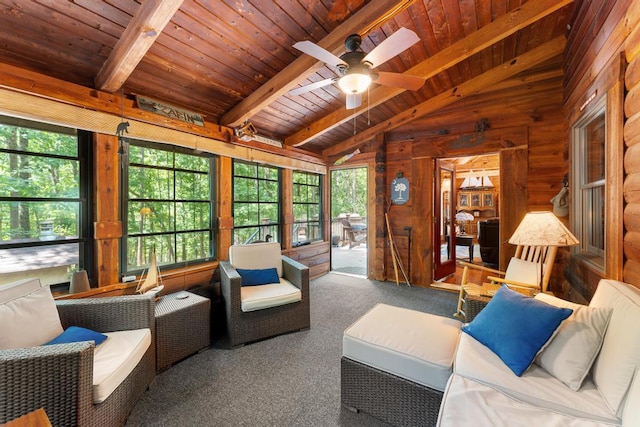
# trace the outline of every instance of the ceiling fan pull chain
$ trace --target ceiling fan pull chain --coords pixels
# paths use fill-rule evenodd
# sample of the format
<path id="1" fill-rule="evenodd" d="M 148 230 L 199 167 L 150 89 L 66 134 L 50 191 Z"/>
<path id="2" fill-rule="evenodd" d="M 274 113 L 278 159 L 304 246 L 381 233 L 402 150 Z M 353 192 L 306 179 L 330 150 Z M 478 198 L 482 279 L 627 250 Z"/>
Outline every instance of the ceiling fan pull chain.
<path id="1" fill-rule="evenodd" d="M 353 135 L 355 136 L 357 131 L 356 130 L 356 126 L 357 110 L 357 106 L 354 110 L 353 123 Z"/>
<path id="2" fill-rule="evenodd" d="M 370 85 L 367 89 L 367 124 L 369 127 L 371 123 L 370 120 Z"/>

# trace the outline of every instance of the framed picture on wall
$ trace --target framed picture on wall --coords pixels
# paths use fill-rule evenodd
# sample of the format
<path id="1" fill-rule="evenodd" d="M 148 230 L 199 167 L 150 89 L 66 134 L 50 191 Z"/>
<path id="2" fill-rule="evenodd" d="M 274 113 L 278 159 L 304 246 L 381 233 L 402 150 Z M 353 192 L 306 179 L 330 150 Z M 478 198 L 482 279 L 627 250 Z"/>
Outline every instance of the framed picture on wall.
<path id="1" fill-rule="evenodd" d="M 480 202 L 481 202 L 479 193 L 474 193 L 472 194 L 471 195 L 471 206 L 481 206 Z"/>
<path id="2" fill-rule="evenodd" d="M 483 204 L 482 206 L 488 207 L 492 207 L 493 205 L 493 193 L 485 193 L 483 196 Z"/>
<path id="3" fill-rule="evenodd" d="M 461 194 L 463 193 L 459 194 L 459 201 L 458 205 L 462 207 L 466 207 L 470 206 L 469 203 L 469 195 L 467 194 Z"/>

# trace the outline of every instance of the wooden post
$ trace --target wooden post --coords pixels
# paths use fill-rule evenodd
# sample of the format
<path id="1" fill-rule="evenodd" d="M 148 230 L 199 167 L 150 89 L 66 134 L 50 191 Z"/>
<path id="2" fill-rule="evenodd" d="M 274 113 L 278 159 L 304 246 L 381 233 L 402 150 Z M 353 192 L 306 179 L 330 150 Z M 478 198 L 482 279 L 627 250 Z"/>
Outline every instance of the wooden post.
<path id="1" fill-rule="evenodd" d="M 229 248 L 232 243 L 232 233 L 234 224 L 232 214 L 232 205 L 233 201 L 232 186 L 232 166 L 233 168 L 232 159 L 228 157 L 219 157 L 218 166 L 218 203 L 217 207 L 218 223 L 218 229 L 217 256 L 219 260 L 227 260 Z"/>
<path id="2" fill-rule="evenodd" d="M 383 281 L 387 279 L 385 257 L 385 225 L 384 221 L 386 208 L 387 192 L 386 169 L 386 144 L 384 135 L 378 135 L 376 138 L 376 146 L 374 164 L 373 166 L 374 180 L 373 186 L 375 194 L 374 206 L 369 205 L 368 211 L 375 216 L 369 219 L 369 229 L 373 228 L 375 232 L 374 244 L 369 258 L 374 264 L 373 270 L 375 280 Z M 369 233 L 369 239 L 372 233 Z"/>
<path id="3" fill-rule="evenodd" d="M 95 181 L 94 198 L 95 214 L 94 233 L 96 253 L 95 260 L 95 273 L 98 286 L 101 287 L 119 283 L 119 239 L 123 236 L 122 223 L 119 218 L 120 203 L 119 196 L 119 158 L 118 153 L 119 145 L 117 136 L 94 134 L 94 161 Z"/>
<path id="4" fill-rule="evenodd" d="M 282 169 L 282 173 L 281 177 L 282 181 L 282 216 L 283 220 L 282 229 L 282 240 L 281 245 L 282 249 L 287 249 L 292 247 L 293 243 L 293 224 L 294 220 L 293 207 L 293 176 L 292 178 L 293 171 L 290 169 Z"/>

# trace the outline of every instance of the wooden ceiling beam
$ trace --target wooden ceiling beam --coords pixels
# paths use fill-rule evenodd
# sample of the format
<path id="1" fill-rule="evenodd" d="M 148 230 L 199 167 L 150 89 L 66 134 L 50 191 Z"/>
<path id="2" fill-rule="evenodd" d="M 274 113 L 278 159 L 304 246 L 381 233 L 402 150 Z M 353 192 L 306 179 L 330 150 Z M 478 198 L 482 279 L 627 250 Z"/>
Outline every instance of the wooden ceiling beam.
<path id="1" fill-rule="evenodd" d="M 165 1 L 161 0 L 146 0 L 142 4 L 116 44 L 114 48 L 95 78 L 95 85 L 97 89 L 109 92 L 114 92 L 120 89 L 143 58 L 180 6 L 184 0 Z"/>
<path id="2" fill-rule="evenodd" d="M 511 11 L 459 41 L 445 48 L 426 60 L 408 70 L 404 74 L 417 76 L 428 79 L 468 58 L 473 55 L 556 11 L 573 2 L 573 0 L 539 0 L 528 2 L 521 7 Z M 322 134 L 363 113 L 368 109 L 348 110 L 342 107 L 284 139 L 284 144 L 299 147 Z M 369 99 L 369 108 L 373 108 L 402 93 L 405 89 L 379 86 L 372 90 Z"/>
<path id="3" fill-rule="evenodd" d="M 295 60 L 259 88 L 236 105 L 220 118 L 220 123 L 226 126 L 235 127 L 265 108 L 294 87 L 301 81 L 309 75 L 321 68 L 325 64 L 310 56 L 302 53 Z M 344 40 L 350 35 L 356 32 L 360 35 L 364 35 L 383 24 L 416 0 L 395 1 L 391 0 L 372 0 L 366 5 L 316 44 L 333 53 L 338 54 L 344 51 Z"/>
<path id="4" fill-rule="evenodd" d="M 369 128 L 337 145 L 325 149 L 321 154 L 330 162 L 341 155 L 351 152 L 361 145 L 366 143 L 378 134 L 391 130 L 452 104 L 513 76 L 550 58 L 563 52 L 566 41 L 562 36 L 548 42 L 461 84 L 426 101 L 402 112 L 387 120 Z"/>

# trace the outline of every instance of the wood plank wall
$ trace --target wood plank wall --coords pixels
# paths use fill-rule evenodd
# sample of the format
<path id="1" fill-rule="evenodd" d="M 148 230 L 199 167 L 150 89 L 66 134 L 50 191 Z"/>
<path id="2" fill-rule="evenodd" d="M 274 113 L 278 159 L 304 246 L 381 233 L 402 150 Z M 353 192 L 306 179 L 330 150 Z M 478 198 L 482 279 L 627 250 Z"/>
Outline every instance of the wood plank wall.
<path id="1" fill-rule="evenodd" d="M 565 146 L 562 101 L 562 75 L 554 75 L 548 79 L 524 83 L 511 82 L 502 89 L 473 96 L 438 113 L 420 120 L 420 134 L 429 136 L 411 137 L 412 132 L 404 129 L 388 133 L 387 139 L 385 180 L 388 184 L 400 173 L 410 181 L 410 200 L 404 205 L 390 207 L 389 216 L 392 231 L 405 269 L 410 271 L 412 285 L 427 286 L 432 283 L 432 195 L 433 159 L 494 153 L 519 147 L 523 149 L 525 162 L 529 165 L 523 176 L 524 184 L 509 172 L 500 178 L 516 185 L 502 186 L 513 193 L 511 199 L 521 199 L 520 205 L 512 220 L 505 219 L 504 236 L 510 236 L 527 210 L 552 210 L 550 199 L 561 189 L 563 176 L 568 170 L 568 160 Z M 481 143 L 464 143 L 477 137 L 474 133 L 475 122 L 483 118 L 489 119 L 490 127 Z M 557 265 L 551 281 L 551 287 L 560 287 L 563 265 Z M 387 280 L 394 280 L 390 254 L 387 250 L 384 258 L 377 261 L 387 264 Z M 411 266 L 408 266 L 408 233 L 404 227 L 411 227 Z M 501 213 L 505 206 L 512 206 L 506 202 L 501 202 Z M 387 188 L 387 204 L 391 188 Z M 500 196 L 509 199 L 509 194 Z"/>
<path id="2" fill-rule="evenodd" d="M 572 125 L 580 118 L 581 108 L 590 97 L 595 94 L 593 102 L 608 93 L 611 99 L 624 97 L 620 83 L 623 77 L 627 92 L 623 111 L 615 104 L 608 106 L 615 119 L 621 121 L 626 118 L 624 126 L 624 145 L 620 134 L 608 134 L 607 138 L 612 141 L 609 148 L 611 156 L 607 163 L 608 170 L 615 169 L 618 160 L 624 157 L 624 172 L 607 174 L 607 185 L 614 191 L 606 190 L 610 193 L 620 194 L 620 186 L 624 185 L 624 200 L 607 198 L 607 222 L 612 232 L 608 234 L 606 242 L 607 262 L 604 275 L 590 267 L 579 257 L 567 254 L 568 272 L 568 282 L 562 284 L 567 298 L 580 302 L 589 301 L 602 277 L 619 279 L 640 287 L 640 200 L 637 196 L 640 192 L 640 148 L 636 144 L 640 120 L 640 109 L 636 100 L 638 90 L 637 61 L 640 43 L 638 23 L 640 18 L 640 2 L 631 0 L 605 0 L 600 2 L 580 2 L 575 12 L 573 26 L 569 32 L 565 53 L 564 99 L 566 120 L 566 152 L 570 147 Z M 626 65 L 628 61 L 626 74 L 622 77 Z"/>

